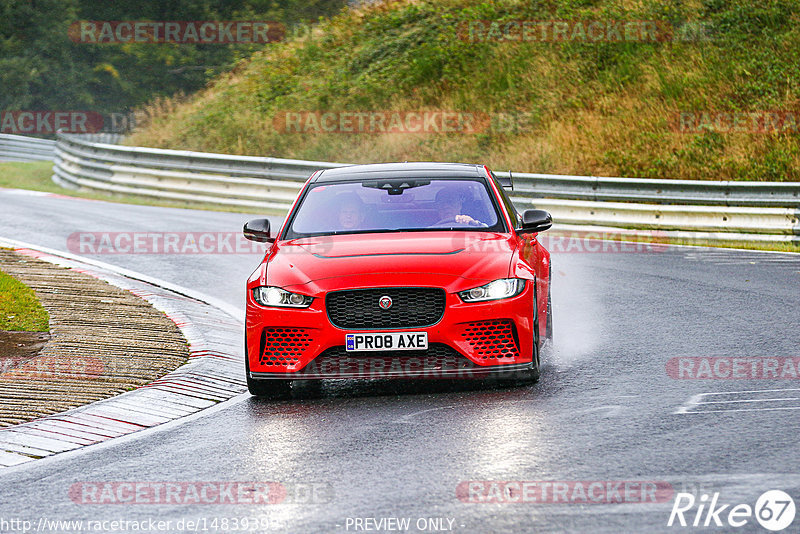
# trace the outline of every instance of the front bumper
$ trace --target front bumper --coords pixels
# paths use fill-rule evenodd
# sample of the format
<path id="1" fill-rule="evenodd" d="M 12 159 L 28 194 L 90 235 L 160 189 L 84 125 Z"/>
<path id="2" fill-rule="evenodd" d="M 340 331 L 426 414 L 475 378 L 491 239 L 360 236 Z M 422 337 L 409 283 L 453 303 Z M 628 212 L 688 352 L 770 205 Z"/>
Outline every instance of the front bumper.
<path id="1" fill-rule="evenodd" d="M 428 327 L 347 330 L 333 326 L 326 313 L 324 295 L 317 297 L 308 309 L 268 308 L 255 304 L 249 291 L 247 299 L 247 348 L 250 377 L 254 379 L 415 378 L 458 378 L 479 377 L 497 373 L 524 371 L 531 368 L 534 350 L 535 298 L 534 282 L 530 281 L 519 295 L 509 299 L 478 303 L 464 303 L 455 293 L 446 293 L 445 312 L 440 321 Z M 345 334 L 353 332 L 427 332 L 429 349 L 424 351 L 345 352 Z"/>
<path id="2" fill-rule="evenodd" d="M 293 373 L 266 373 L 250 372 L 251 378 L 256 379 L 316 380 L 323 379 L 368 379 L 391 378 L 422 379 L 433 378 L 476 379 L 494 376 L 498 377 L 531 370 L 531 363 L 521 364 L 506 364 L 467 369 L 452 369 L 407 367 L 401 363 L 398 370 L 374 368 L 367 364 L 363 365 L 352 371 L 339 370 L 334 367 L 325 367 L 316 373 L 305 373 L 301 371 Z"/>

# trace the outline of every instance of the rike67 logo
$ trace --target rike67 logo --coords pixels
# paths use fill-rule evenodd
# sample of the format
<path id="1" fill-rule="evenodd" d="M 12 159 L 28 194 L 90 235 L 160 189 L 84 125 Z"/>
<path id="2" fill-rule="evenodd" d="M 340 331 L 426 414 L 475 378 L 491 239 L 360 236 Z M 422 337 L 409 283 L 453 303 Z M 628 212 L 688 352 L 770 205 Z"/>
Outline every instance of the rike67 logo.
<path id="1" fill-rule="evenodd" d="M 744 503 L 736 504 L 723 504 L 719 502 L 720 493 L 716 492 L 709 498 L 709 494 L 703 494 L 697 499 L 692 493 L 677 493 L 667 526 L 696 527 L 729 527 L 738 528 L 750 524 L 753 518 L 764 528 L 770 531 L 781 531 L 792 525 L 795 518 L 796 510 L 794 500 L 786 492 L 779 490 L 771 490 L 765 492 L 757 499 L 754 507 Z"/>

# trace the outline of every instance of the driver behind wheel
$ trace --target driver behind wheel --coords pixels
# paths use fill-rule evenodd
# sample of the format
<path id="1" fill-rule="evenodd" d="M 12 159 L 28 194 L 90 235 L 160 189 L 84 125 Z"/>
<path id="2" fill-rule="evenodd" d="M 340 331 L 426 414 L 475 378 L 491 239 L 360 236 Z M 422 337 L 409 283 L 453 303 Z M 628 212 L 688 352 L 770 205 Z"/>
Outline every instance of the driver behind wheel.
<path id="1" fill-rule="evenodd" d="M 334 203 L 338 208 L 338 221 L 340 229 L 345 230 L 362 230 L 365 217 L 365 211 L 363 202 L 357 194 L 353 193 L 341 193 L 334 198 Z"/>
<path id="2" fill-rule="evenodd" d="M 449 223 L 455 223 L 473 226 L 488 226 L 472 217 L 472 216 L 462 213 L 463 203 L 463 197 L 459 192 L 448 189 L 443 189 L 438 191 L 435 198 L 435 202 L 439 211 L 439 221 L 433 226 L 439 226 Z"/>

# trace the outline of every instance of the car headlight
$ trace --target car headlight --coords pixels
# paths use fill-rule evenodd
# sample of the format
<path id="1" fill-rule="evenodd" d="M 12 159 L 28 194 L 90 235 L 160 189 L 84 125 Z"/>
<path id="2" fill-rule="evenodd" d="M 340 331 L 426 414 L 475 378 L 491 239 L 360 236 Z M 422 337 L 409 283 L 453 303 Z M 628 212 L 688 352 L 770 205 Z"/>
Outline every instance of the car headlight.
<path id="1" fill-rule="evenodd" d="M 253 289 L 253 298 L 259 304 L 266 307 L 279 307 L 308 308 L 313 300 L 312 297 L 290 292 L 278 287 L 268 286 L 261 286 Z"/>
<path id="2" fill-rule="evenodd" d="M 525 279 L 510 278 L 496 280 L 482 286 L 459 292 L 458 295 L 464 302 L 477 302 L 497 300 L 509 298 L 517 295 L 522 292 L 525 286 Z"/>

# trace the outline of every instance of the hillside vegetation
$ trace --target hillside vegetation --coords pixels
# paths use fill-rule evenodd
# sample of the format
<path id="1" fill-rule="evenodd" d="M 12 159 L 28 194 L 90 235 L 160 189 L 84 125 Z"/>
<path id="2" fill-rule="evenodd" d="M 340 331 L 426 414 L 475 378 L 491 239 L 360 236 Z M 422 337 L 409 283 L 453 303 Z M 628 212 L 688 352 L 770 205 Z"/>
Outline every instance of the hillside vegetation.
<path id="1" fill-rule="evenodd" d="M 0 112 L 77 110 L 104 114 L 125 113 L 157 96 L 192 92 L 202 88 L 215 76 L 231 70 L 237 62 L 264 45 L 241 44 L 145 43 L 123 42 L 114 44 L 73 41 L 75 34 L 70 30 L 80 21 L 216 21 L 240 20 L 280 22 L 289 28 L 337 12 L 346 4 L 346 0 L 182 0 L 178 2 L 166 2 L 162 0 L 119 0 L 112 2 L 99 2 L 95 0 L 38 0 L 34 1 L 0 0 Z M 2 133 L 17 133 L 9 123 L 0 121 Z"/>
<path id="2" fill-rule="evenodd" d="M 800 135 L 796 121 L 800 91 L 800 3 L 795 0 L 599 0 L 543 1 L 409 0 L 373 4 L 320 22 L 311 37 L 269 46 L 188 98 L 160 99 L 146 109 L 150 121 L 127 142 L 131 144 L 228 153 L 351 162 L 419 160 L 485 162 L 496 169 L 546 173 L 693 179 L 800 180 Z M 343 112 L 444 110 L 489 117 L 488 126 L 464 133 L 285 133 L 281 119 L 287 111 Z M 659 41 L 472 42 L 458 35 L 465 21 L 518 19 L 542 21 L 658 21 Z M 695 118 L 718 112 L 739 113 L 736 129 L 712 120 L 693 120 L 693 131 L 680 132 L 681 112 Z M 774 111 L 780 119 L 778 128 L 750 127 L 748 121 Z"/>

